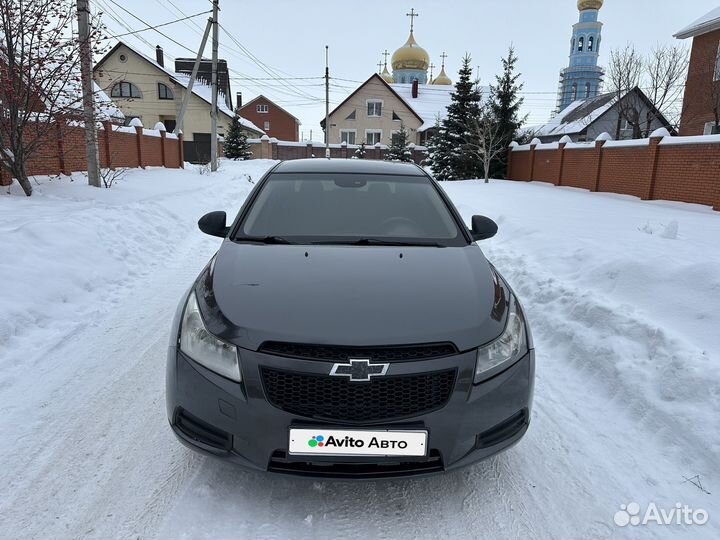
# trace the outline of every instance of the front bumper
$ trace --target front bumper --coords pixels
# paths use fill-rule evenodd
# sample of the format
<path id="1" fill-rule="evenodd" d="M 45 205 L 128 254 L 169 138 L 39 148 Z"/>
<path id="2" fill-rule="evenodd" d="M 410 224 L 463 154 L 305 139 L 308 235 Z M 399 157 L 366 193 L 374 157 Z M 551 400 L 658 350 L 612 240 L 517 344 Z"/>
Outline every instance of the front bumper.
<path id="1" fill-rule="evenodd" d="M 284 370 L 327 374 L 331 364 L 322 361 L 294 359 L 240 349 L 243 383 L 236 383 L 223 378 L 191 360 L 174 347 L 169 347 L 167 368 L 167 410 L 170 423 L 180 441 L 193 449 L 231 461 L 250 469 L 300 475 L 348 478 L 367 478 L 421 475 L 456 469 L 489 457 L 508 448 L 520 440 L 528 428 L 532 403 L 534 374 L 534 350 L 506 370 L 477 385 L 472 384 L 475 361 L 474 351 L 437 359 L 395 363 L 390 368 L 394 375 L 431 372 L 457 367 L 457 379 L 447 404 L 438 410 L 402 420 L 357 423 L 320 421 L 292 414 L 275 407 L 267 400 L 260 371 L 261 366 Z M 421 458 L 294 456 L 287 454 L 289 427 L 324 427 L 353 429 L 428 430 L 428 456 Z"/>

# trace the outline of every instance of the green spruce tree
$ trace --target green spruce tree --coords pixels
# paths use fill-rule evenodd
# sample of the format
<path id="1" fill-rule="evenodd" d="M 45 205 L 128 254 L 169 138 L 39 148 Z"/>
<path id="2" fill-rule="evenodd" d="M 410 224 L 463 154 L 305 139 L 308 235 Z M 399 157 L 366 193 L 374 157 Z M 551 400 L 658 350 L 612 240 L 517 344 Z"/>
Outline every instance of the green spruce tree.
<path id="1" fill-rule="evenodd" d="M 507 150 L 525 121 L 527 117 L 520 117 L 520 109 L 524 100 L 519 95 L 524 85 L 518 81 L 522 74 L 516 72 L 517 57 L 513 46 L 511 45 L 508 51 L 507 57 L 502 59 L 503 69 L 502 75 L 496 76 L 496 84 L 491 86 L 490 105 L 494 116 L 499 124 L 499 130 L 504 150 L 493 161 L 491 165 L 491 175 L 495 178 L 504 178 L 507 170 Z"/>
<path id="2" fill-rule="evenodd" d="M 469 127 L 480 117 L 480 104 L 482 96 L 478 86 L 472 78 L 471 56 L 465 55 L 455 88 L 451 96 L 452 101 L 448 108 L 447 116 L 440 124 L 436 133 L 429 144 L 429 155 L 426 163 L 430 165 L 436 178 L 440 180 L 454 180 L 476 178 L 480 177 L 482 170 L 480 163 L 471 153 L 466 151 L 466 146 L 475 144 L 473 132 Z"/>
<path id="3" fill-rule="evenodd" d="M 391 146 L 389 147 L 386 159 L 390 161 L 412 162 L 412 151 L 409 146 L 409 136 L 407 130 L 401 125 L 401 129 L 393 135 Z"/>
<path id="4" fill-rule="evenodd" d="M 236 113 L 233 117 L 224 142 L 224 154 L 226 158 L 237 160 L 245 160 L 252 159 L 253 155 L 251 151 L 249 143 L 247 141 L 247 137 L 242 128 L 239 115 Z"/>

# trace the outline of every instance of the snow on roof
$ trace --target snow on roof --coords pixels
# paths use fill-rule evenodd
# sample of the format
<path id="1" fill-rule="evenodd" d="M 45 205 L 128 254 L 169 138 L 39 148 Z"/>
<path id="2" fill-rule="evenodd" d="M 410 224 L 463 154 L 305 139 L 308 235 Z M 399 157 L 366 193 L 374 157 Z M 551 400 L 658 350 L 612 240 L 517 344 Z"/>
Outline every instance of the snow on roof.
<path id="1" fill-rule="evenodd" d="M 201 80 L 196 79 L 193 85 L 192 93 L 195 95 L 209 104 L 212 103 L 212 87 Z M 218 111 L 231 118 L 237 114 L 229 108 L 226 103 L 222 93 L 219 91 L 218 106 Z M 185 88 L 189 86 L 190 77 L 189 75 L 178 73 L 173 73 L 172 78 L 179 84 Z M 245 127 L 260 133 L 265 132 L 248 119 L 239 116 L 240 124 Z"/>
<path id="2" fill-rule="evenodd" d="M 573 134 L 581 132 L 611 108 L 616 103 L 617 99 L 613 94 L 603 94 L 594 98 L 582 100 L 578 100 L 572 103 L 547 124 L 526 128 L 535 135 L 540 137 Z"/>
<path id="3" fill-rule="evenodd" d="M 389 85 L 418 116 L 423 120 L 423 125 L 418 129 L 419 133 L 435 126 L 438 120 L 444 120 L 447 116 L 447 108 L 450 104 L 452 100 L 451 96 L 455 89 L 454 85 L 438 85 L 418 84 L 418 98 L 412 98 L 412 83 L 393 83 Z M 489 94 L 489 88 L 481 88 L 484 97 Z"/>
<path id="4" fill-rule="evenodd" d="M 720 5 L 709 12 L 675 34 L 674 37 L 680 39 L 684 39 L 704 34 L 715 30 L 720 29 Z"/>
<path id="5" fill-rule="evenodd" d="M 126 42 L 118 41 L 123 45 L 165 73 L 180 85 L 187 89 L 190 81 L 190 75 L 176 72 L 161 65 L 155 60 L 125 43 Z M 193 85 L 192 93 L 207 103 L 212 104 L 212 87 L 201 80 L 196 79 Z M 231 118 L 237 114 L 227 106 L 223 92 L 218 92 L 218 111 Z M 246 128 L 264 134 L 264 131 L 258 127 L 251 121 L 239 116 L 241 125 Z"/>
<path id="6" fill-rule="evenodd" d="M 119 109 L 106 93 L 93 81 L 94 96 L 96 107 L 97 121 L 103 121 L 107 120 L 112 121 L 124 121 L 125 117 L 121 110 Z"/>

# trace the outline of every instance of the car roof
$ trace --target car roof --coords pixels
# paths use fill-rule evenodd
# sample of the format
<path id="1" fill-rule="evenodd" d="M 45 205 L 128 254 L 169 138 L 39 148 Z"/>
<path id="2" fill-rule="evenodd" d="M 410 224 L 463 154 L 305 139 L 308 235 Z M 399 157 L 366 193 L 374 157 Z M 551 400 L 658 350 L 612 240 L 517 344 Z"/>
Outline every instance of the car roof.
<path id="1" fill-rule="evenodd" d="M 284 161 L 280 163 L 273 169 L 271 173 L 332 173 L 392 175 L 419 176 L 424 176 L 425 172 L 413 163 L 407 163 L 357 159 L 333 159 L 315 158 Z"/>

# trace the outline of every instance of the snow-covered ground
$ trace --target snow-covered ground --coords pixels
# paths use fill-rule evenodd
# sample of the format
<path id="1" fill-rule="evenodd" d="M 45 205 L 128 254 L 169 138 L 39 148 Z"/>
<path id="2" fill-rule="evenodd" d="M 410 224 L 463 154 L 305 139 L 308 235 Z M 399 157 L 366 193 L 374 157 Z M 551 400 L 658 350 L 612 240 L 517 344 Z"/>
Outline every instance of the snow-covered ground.
<path id="1" fill-rule="evenodd" d="M 16 185 L 0 196 L 0 446 L 0 539 L 65 538 L 458 538 L 720 538 L 720 214 L 689 205 L 654 202 L 545 185 L 494 181 L 488 185 L 474 181 L 443 184 L 466 219 L 479 212 L 498 220 L 500 232 L 482 248 L 520 294 L 533 327 L 537 354 L 536 400 L 531 427 L 523 441 L 507 453 L 457 473 L 424 479 L 353 483 L 312 481 L 249 473 L 193 453 L 178 444 L 167 427 L 164 406 L 164 366 L 170 318 L 183 291 L 219 245 L 219 240 L 202 235 L 194 224 L 204 212 L 221 208 L 234 215 L 255 181 L 272 162 L 223 163 L 220 173 L 202 176 L 195 169 L 131 171 L 111 190 L 89 189 L 81 176 L 41 182 L 32 198 L 21 197 Z M 677 526 L 649 525 L 619 527 L 612 521 L 617 510 L 632 502 L 671 511 L 677 503 L 708 512 L 706 525 Z"/>

